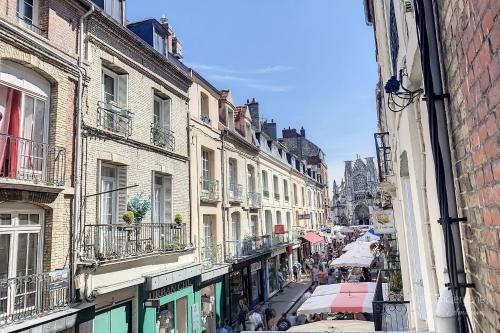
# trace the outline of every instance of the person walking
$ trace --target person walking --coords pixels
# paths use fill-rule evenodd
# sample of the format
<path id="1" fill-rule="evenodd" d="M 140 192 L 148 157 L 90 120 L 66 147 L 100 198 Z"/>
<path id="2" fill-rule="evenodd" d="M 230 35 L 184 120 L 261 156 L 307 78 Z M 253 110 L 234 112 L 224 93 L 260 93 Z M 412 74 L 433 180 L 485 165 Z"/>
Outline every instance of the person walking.
<path id="1" fill-rule="evenodd" d="M 290 323 L 292 326 L 296 326 L 297 324 L 298 316 L 297 318 L 297 313 L 298 312 L 294 311 L 288 316 L 288 319 Z"/>
<path id="2" fill-rule="evenodd" d="M 281 271 L 278 271 L 277 276 L 278 274 L 279 291 L 279 292 L 283 292 L 284 285 L 285 281 L 283 274 Z"/>
<path id="3" fill-rule="evenodd" d="M 268 307 L 265 309 L 264 313 L 266 328 L 267 330 L 271 330 L 270 329 L 269 323 L 271 319 L 274 312 L 274 310 L 272 307 L 272 303 L 268 303 Z"/>
<path id="4" fill-rule="evenodd" d="M 282 313 L 282 315 L 281 317 L 278 321 L 276 326 L 279 331 L 287 331 L 292 325 L 288 319 L 286 313 Z"/>
<path id="5" fill-rule="evenodd" d="M 319 270 L 317 266 L 315 265 L 312 269 L 312 284 L 315 286 L 319 285 L 318 284 L 318 276 Z"/>
<path id="6" fill-rule="evenodd" d="M 268 323 L 268 330 L 271 331 L 276 331 L 277 329 L 277 324 L 276 313 L 273 309 L 271 316 L 271 317 Z"/>
<path id="7" fill-rule="evenodd" d="M 293 264 L 292 270 L 294 278 L 294 281 L 297 282 L 298 280 L 298 272 L 299 270 L 296 263 L 294 266 Z"/>
<path id="8" fill-rule="evenodd" d="M 252 313 L 249 318 L 250 323 L 252 324 L 254 332 L 255 331 L 264 330 L 265 328 L 264 323 L 262 319 L 262 315 L 260 313 L 261 308 L 260 305 L 257 305 L 255 309 Z"/>
<path id="9" fill-rule="evenodd" d="M 246 328 L 246 321 L 248 318 L 249 309 L 248 308 L 245 302 L 245 299 L 243 298 L 239 300 L 238 319 L 238 326 L 242 327 L 242 330 L 244 331 L 248 330 Z"/>

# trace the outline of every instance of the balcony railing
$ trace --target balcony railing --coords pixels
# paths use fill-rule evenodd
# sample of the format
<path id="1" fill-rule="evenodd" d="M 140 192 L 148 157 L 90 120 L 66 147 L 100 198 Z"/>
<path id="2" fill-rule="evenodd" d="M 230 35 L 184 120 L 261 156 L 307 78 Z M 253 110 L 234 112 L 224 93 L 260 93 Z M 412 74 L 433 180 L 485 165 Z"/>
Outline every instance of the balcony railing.
<path id="1" fill-rule="evenodd" d="M 219 201 L 219 181 L 214 179 L 201 177 L 200 180 L 201 184 L 201 188 L 200 199 L 203 201 L 210 202 L 214 202 Z"/>
<path id="2" fill-rule="evenodd" d="M 203 268 L 207 269 L 217 264 L 220 264 L 224 262 L 223 253 L 223 249 L 222 244 L 212 245 L 207 245 L 201 239 L 200 244 L 200 258 Z"/>
<path id="3" fill-rule="evenodd" d="M 261 236 L 251 237 L 241 240 L 226 241 L 227 255 L 227 259 L 231 261 L 232 260 L 239 259 L 261 253 L 270 249 L 271 245 L 270 238 L 268 235 Z"/>
<path id="4" fill-rule="evenodd" d="M 42 34 L 44 30 L 40 27 L 34 24 L 33 25 L 33 20 L 30 18 L 25 16 L 19 12 L 16 13 L 16 14 L 18 18 L 21 25 L 30 30 L 38 34 Z"/>
<path id="5" fill-rule="evenodd" d="M 183 250 L 186 246 L 186 231 L 185 224 L 167 223 L 134 223 L 132 224 L 112 224 L 86 225 L 84 228 L 84 244 L 83 259 L 102 261 L 121 259 L 151 254 L 179 251 Z"/>
<path id="6" fill-rule="evenodd" d="M 273 233 L 272 236 L 272 246 L 274 247 L 282 245 L 287 244 L 290 242 L 290 235 L 288 231 L 287 231 L 283 234 L 277 234 Z"/>
<path id="7" fill-rule="evenodd" d="M 107 131 L 119 134 L 128 137 L 132 134 L 132 123 L 133 113 L 116 105 L 117 104 L 100 102 L 98 104 L 98 125 Z"/>
<path id="8" fill-rule="evenodd" d="M 384 132 L 382 133 L 375 133 L 374 136 L 376 148 L 376 152 L 378 165 L 379 175 L 379 181 L 382 182 L 386 181 L 387 177 L 393 173 L 391 154 L 391 149 L 389 145 L 389 132 Z"/>
<path id="9" fill-rule="evenodd" d="M 286 195 L 284 197 L 285 202 L 289 202 L 289 197 L 290 196 Z"/>
<path id="10" fill-rule="evenodd" d="M 275 200 L 279 200 L 280 198 L 280 194 L 278 193 L 274 193 L 274 198 Z"/>
<path id="11" fill-rule="evenodd" d="M 151 129 L 150 133 L 151 137 L 151 143 L 156 146 L 166 149 L 170 151 L 175 151 L 175 139 L 173 131 L 165 127 L 161 126 L 157 123 L 151 123 Z"/>
<path id="12" fill-rule="evenodd" d="M 15 278 L 0 279 L 0 328 L 5 326 L 26 320 L 36 318 L 67 307 L 70 299 L 69 280 L 69 270 L 64 269 L 38 274 L 14 277 Z"/>
<path id="13" fill-rule="evenodd" d="M 267 190 L 263 190 L 263 194 L 264 198 L 269 198 L 270 194 L 271 193 Z"/>
<path id="14" fill-rule="evenodd" d="M 42 184 L 50 186 L 65 186 L 65 164 L 66 152 L 64 148 L 53 145 L 38 142 L 5 134 L 0 134 L 0 151 L 3 151 L 3 157 L 0 161 L 0 178 L 7 178 L 25 181 L 37 184 Z"/>
<path id="15" fill-rule="evenodd" d="M 373 318 L 375 329 L 375 331 L 408 331 L 408 311 L 409 301 L 404 300 L 401 274 L 401 270 L 379 270 L 373 302 Z"/>
<path id="16" fill-rule="evenodd" d="M 262 206 L 261 194 L 256 192 L 249 192 L 247 193 L 248 199 L 248 204 L 249 208 L 256 209 L 260 209 Z"/>
<path id="17" fill-rule="evenodd" d="M 229 184 L 228 191 L 228 195 L 229 201 L 235 202 L 239 202 L 243 201 L 243 186 L 239 184 Z"/>

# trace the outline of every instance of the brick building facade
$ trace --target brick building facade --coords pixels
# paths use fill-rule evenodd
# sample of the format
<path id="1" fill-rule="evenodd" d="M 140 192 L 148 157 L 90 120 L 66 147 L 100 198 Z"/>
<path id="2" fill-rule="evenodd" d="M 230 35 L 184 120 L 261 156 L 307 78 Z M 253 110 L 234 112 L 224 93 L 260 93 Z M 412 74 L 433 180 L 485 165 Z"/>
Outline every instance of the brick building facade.
<path id="1" fill-rule="evenodd" d="M 464 250 L 468 275 L 476 287 L 471 289 L 472 306 L 470 315 L 478 332 L 491 332 L 500 330 L 500 141 L 500 103 L 500 2 L 484 0 L 482 1 L 440 1 L 438 8 L 439 18 L 442 23 L 440 32 L 443 64 L 445 79 L 450 96 L 447 110 L 456 184 L 457 200 L 461 215 L 467 217 L 467 223 L 463 225 Z"/>

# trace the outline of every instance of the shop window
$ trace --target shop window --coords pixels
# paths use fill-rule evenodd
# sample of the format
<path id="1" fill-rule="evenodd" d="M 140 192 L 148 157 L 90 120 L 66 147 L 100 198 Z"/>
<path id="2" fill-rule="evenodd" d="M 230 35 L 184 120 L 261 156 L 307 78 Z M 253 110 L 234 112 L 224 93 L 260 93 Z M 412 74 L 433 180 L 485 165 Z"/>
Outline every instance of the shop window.
<path id="1" fill-rule="evenodd" d="M 132 332 L 131 323 L 131 302 L 127 302 L 127 303 L 119 305 L 111 309 L 107 309 L 96 313 L 94 321 L 93 320 L 94 326 L 94 332 L 105 333 L 127 333 Z"/>
<path id="2" fill-rule="evenodd" d="M 216 285 L 212 284 L 201 289 L 201 296 L 202 318 L 202 331 L 205 333 L 215 333 L 216 331 L 217 320 L 216 307 L 216 301 L 215 286 Z"/>

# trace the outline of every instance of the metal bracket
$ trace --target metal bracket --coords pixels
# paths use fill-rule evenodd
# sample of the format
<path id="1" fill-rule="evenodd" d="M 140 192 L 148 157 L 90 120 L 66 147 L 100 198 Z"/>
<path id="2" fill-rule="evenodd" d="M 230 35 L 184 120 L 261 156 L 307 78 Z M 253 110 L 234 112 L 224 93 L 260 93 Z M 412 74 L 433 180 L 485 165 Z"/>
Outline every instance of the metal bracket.
<path id="1" fill-rule="evenodd" d="M 451 286 L 451 283 L 446 283 L 445 286 L 446 287 L 449 289 L 453 289 L 470 288 L 474 288 L 476 287 L 474 283 L 460 283 L 456 286 L 455 287 Z"/>
<path id="2" fill-rule="evenodd" d="M 449 217 L 445 218 L 439 218 L 438 221 L 439 224 L 443 225 L 443 223 L 449 224 L 461 222 L 467 222 L 467 218 L 466 217 L 454 218 Z"/>
<path id="3" fill-rule="evenodd" d="M 448 93 L 443 93 L 445 94 L 434 95 L 434 99 L 437 100 L 442 100 L 448 98 L 450 98 L 450 94 Z M 421 98 L 423 99 L 421 100 L 425 101 L 429 98 L 425 96 Z"/>

